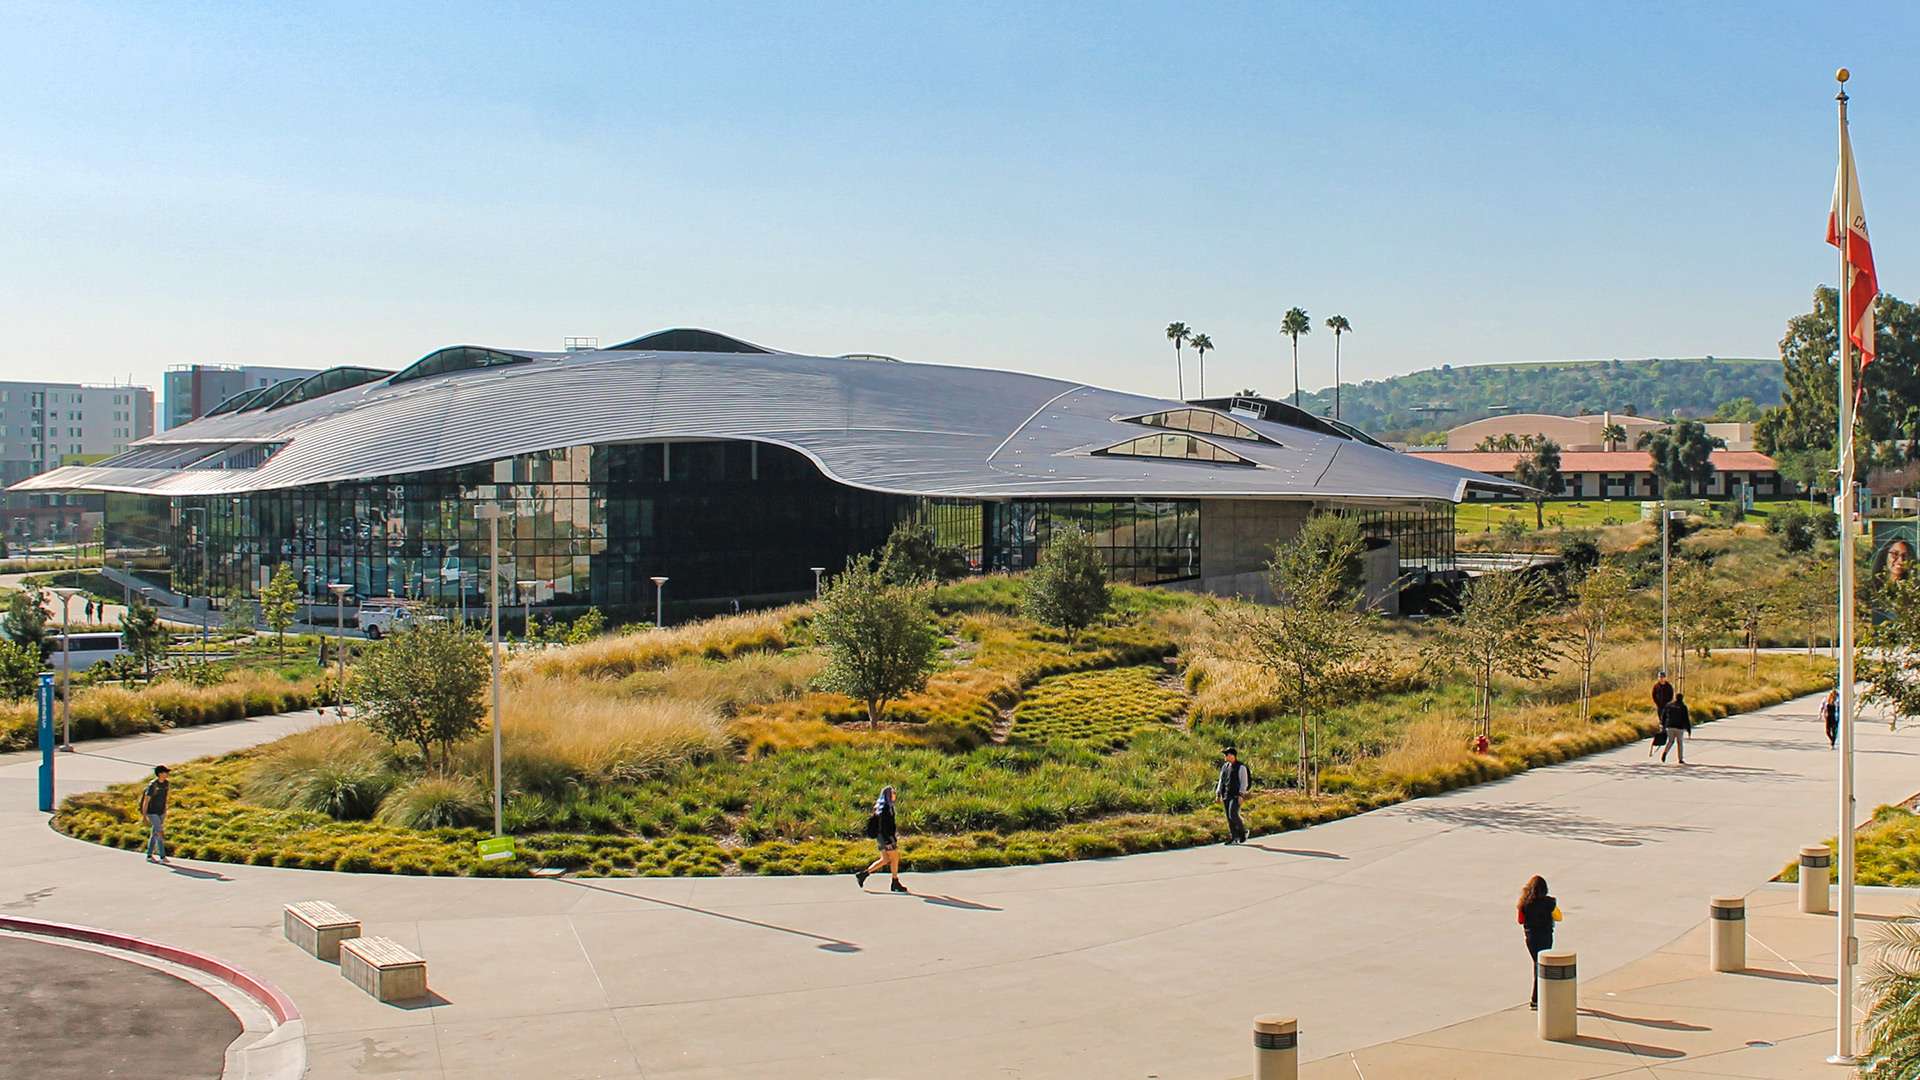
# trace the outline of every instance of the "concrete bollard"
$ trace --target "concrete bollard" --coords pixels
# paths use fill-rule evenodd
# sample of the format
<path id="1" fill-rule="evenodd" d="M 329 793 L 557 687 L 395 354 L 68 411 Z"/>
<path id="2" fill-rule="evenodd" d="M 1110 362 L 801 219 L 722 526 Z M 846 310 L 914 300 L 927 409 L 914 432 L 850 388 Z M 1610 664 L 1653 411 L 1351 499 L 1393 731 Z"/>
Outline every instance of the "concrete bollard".
<path id="1" fill-rule="evenodd" d="M 1798 876 L 1799 882 L 1799 912 L 1824 915 L 1830 913 L 1829 890 L 1831 871 L 1831 850 L 1826 844 L 1803 845 L 1800 851 Z"/>
<path id="2" fill-rule="evenodd" d="M 1538 954 L 1536 972 L 1538 996 L 1537 1022 L 1539 1038 L 1550 1041 L 1565 1041 L 1577 1037 L 1577 1012 L 1578 1006 L 1576 953 L 1569 951 L 1544 951 Z"/>
<path id="3" fill-rule="evenodd" d="M 1297 1018 L 1266 1013 L 1254 1019 L 1255 1066 L 1252 1080 L 1298 1080 Z"/>
<path id="4" fill-rule="evenodd" d="M 1716 897 L 1711 900 L 1709 954 L 1711 970 L 1718 972 L 1735 972 L 1744 970 L 1746 966 L 1746 905 L 1743 897 Z"/>

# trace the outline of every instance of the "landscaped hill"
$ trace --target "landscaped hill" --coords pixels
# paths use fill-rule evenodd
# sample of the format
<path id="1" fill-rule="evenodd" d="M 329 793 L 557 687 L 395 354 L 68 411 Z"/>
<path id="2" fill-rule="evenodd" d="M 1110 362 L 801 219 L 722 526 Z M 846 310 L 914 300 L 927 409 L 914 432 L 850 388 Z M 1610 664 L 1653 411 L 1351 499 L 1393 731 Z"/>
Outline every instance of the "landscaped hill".
<path id="1" fill-rule="evenodd" d="M 1441 367 L 1342 388 L 1342 419 L 1382 438 L 1401 439 L 1425 431 L 1439 430 L 1495 414 L 1530 412 L 1569 415 L 1610 410 L 1651 417 L 1710 414 L 1722 403 L 1746 397 L 1763 406 L 1779 404 L 1783 382 L 1782 366 L 1777 359 L 1710 358 L 1609 360 Z M 1333 394 L 1330 388 L 1303 395 L 1303 405 L 1315 414 L 1331 411 Z M 1447 411 L 1423 411 L 1433 405 Z"/>

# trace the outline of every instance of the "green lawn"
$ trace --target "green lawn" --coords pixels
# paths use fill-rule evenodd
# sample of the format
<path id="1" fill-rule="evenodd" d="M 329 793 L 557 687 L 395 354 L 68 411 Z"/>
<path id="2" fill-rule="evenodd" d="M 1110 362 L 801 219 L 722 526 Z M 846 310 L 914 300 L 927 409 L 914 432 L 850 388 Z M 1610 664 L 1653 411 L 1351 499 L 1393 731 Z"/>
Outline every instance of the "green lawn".
<path id="1" fill-rule="evenodd" d="M 1548 499 L 1544 508 L 1546 528 L 1593 529 L 1612 524 L 1624 524 L 1640 521 L 1640 499 L 1597 499 Z M 1535 520 L 1535 508 L 1531 502 L 1477 502 L 1461 505 L 1456 516 L 1456 532 L 1463 534 L 1497 531 L 1505 520 L 1514 520 L 1532 530 Z M 1758 499 L 1749 517 L 1763 520 L 1773 508 L 1798 499 Z M 1712 500 L 1696 500 L 1705 505 L 1713 505 Z"/>

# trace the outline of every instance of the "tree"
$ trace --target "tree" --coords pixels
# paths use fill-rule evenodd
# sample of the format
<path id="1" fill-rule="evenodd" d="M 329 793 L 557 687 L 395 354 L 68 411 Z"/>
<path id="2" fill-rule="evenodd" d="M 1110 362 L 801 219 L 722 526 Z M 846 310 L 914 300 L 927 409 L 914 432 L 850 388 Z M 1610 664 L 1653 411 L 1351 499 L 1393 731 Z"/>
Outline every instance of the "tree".
<path id="1" fill-rule="evenodd" d="M 1310 318 L 1304 308 L 1292 307 L 1283 318 L 1280 332 L 1292 340 L 1294 384 L 1293 406 L 1300 408 L 1300 389 L 1298 355 L 1298 340 L 1301 335 L 1310 334 L 1312 326 Z"/>
<path id="2" fill-rule="evenodd" d="M 889 703 L 924 686 L 938 650 L 938 635 L 928 604 L 928 586 L 888 586 L 868 558 L 855 558 L 824 590 L 811 628 L 825 650 L 828 662 L 819 680 L 821 687 L 853 697 L 864 704 L 871 725 L 875 727 Z"/>
<path id="3" fill-rule="evenodd" d="M 1627 573 L 1615 567 L 1603 567 L 1586 574 L 1574 588 L 1574 604 L 1570 616 L 1574 658 L 1581 670 L 1580 720 L 1589 719 L 1591 714 L 1592 675 L 1608 629 L 1629 611 L 1630 583 Z"/>
<path id="4" fill-rule="evenodd" d="M 0 638 L 0 701 L 18 700 L 32 695 L 37 683 L 37 677 L 43 666 L 42 657 L 37 649 L 16 643 L 8 639 Z"/>
<path id="5" fill-rule="evenodd" d="M 1785 450 L 1825 449 L 1830 457 L 1837 434 L 1837 380 L 1836 291 L 1823 286 L 1815 291 L 1812 311 L 1791 319 L 1780 345 L 1784 382 L 1780 408 L 1762 413 L 1755 439 L 1762 451 L 1773 455 Z M 1920 424 L 1920 309 L 1883 292 L 1874 304 L 1876 356 L 1867 376 L 1860 381 L 1860 448 L 1864 454 L 1877 442 L 1901 438 L 1907 445 L 1909 457 L 1919 448 Z"/>
<path id="6" fill-rule="evenodd" d="M 1205 377 L 1204 359 L 1206 352 L 1213 350 L 1215 347 L 1208 334 L 1196 333 L 1191 337 L 1190 344 L 1195 349 L 1198 362 L 1199 386 L 1199 393 L 1201 397 L 1205 397 Z"/>
<path id="7" fill-rule="evenodd" d="M 1325 320 L 1325 324 L 1334 334 L 1336 357 L 1334 393 L 1334 419 L 1341 419 L 1341 373 L 1340 346 L 1342 334 L 1352 331 L 1350 323 L 1344 315 L 1332 315 Z"/>
<path id="8" fill-rule="evenodd" d="M 1703 660 L 1709 655 L 1712 639 L 1727 629 L 1731 620 L 1728 590 L 1723 579 L 1701 562 L 1688 560 L 1677 562 L 1673 573 L 1669 605 L 1669 621 L 1677 662 L 1678 689 L 1684 693 L 1688 669 L 1686 653 L 1692 647 Z"/>
<path id="9" fill-rule="evenodd" d="M 124 646 L 129 654 L 141 665 L 144 676 L 151 679 L 156 663 L 165 658 L 171 635 L 159 621 L 157 612 L 151 604 L 141 599 L 135 599 L 122 615 L 120 622 Z"/>
<path id="10" fill-rule="evenodd" d="M 1920 921 L 1911 916 L 1882 924 L 1877 933 L 1878 954 L 1863 986 L 1872 999 L 1862 1025 L 1867 1044 L 1863 1057 L 1867 1063 L 1859 1074 L 1869 1080 L 1909 1080 L 1920 1075 Z"/>
<path id="11" fill-rule="evenodd" d="M 1784 582 L 1774 577 L 1765 566 L 1742 563 L 1727 568 L 1721 575 L 1727 623 L 1740 632 L 1749 651 L 1750 676 L 1757 676 L 1757 652 L 1760 634 L 1764 624 L 1785 607 Z"/>
<path id="12" fill-rule="evenodd" d="M 1468 673 L 1474 681 L 1480 733 L 1490 736 L 1494 678 L 1539 679 L 1551 673 L 1555 661 L 1563 654 L 1547 618 L 1548 592 L 1537 579 L 1522 572 L 1495 572 L 1469 580 L 1464 587 L 1458 611 L 1439 623 L 1438 632 L 1429 648 L 1429 656 L 1438 663 Z"/>
<path id="13" fill-rule="evenodd" d="M 237 589 L 234 594 L 230 596 L 224 613 L 223 628 L 227 633 L 236 637 L 252 634 L 257 626 L 257 607 L 254 602 L 239 594 Z"/>
<path id="14" fill-rule="evenodd" d="M 1763 411 L 1751 396 L 1743 396 L 1721 402 L 1708 419 L 1711 422 L 1736 423 L 1753 423 L 1759 420 Z"/>
<path id="15" fill-rule="evenodd" d="M 1329 513 L 1310 516 L 1295 537 L 1276 545 L 1268 570 L 1269 583 L 1278 602 L 1271 605 L 1237 604 L 1215 608 L 1216 626 L 1209 648 L 1222 655 L 1259 666 L 1277 678 L 1298 721 L 1298 755 L 1296 785 L 1317 796 L 1320 755 L 1319 720 L 1331 703 L 1361 695 L 1378 684 L 1386 657 L 1377 614 L 1362 608 L 1360 560 L 1366 543 L 1354 520 Z"/>
<path id="16" fill-rule="evenodd" d="M 1606 450 L 1610 452 L 1614 450 L 1626 440 L 1626 431 L 1623 425 L 1616 423 L 1607 423 L 1602 428 L 1601 437 Z"/>
<path id="17" fill-rule="evenodd" d="M 964 559 L 951 549 L 938 546 L 932 525 L 924 522 L 902 521 L 895 526 L 879 554 L 878 571 L 887 585 L 906 586 L 932 583 L 964 575 L 966 569 Z"/>
<path id="18" fill-rule="evenodd" d="M 46 609 L 47 598 L 45 593 L 38 585 L 28 583 L 8 597 L 5 622 L 6 636 L 16 644 L 27 647 L 42 655 L 47 651 L 48 617 Z"/>
<path id="19" fill-rule="evenodd" d="M 1177 385 L 1180 400 L 1184 400 L 1184 367 L 1181 352 L 1182 346 L 1191 339 L 1191 331 L 1184 322 L 1173 322 L 1166 327 L 1165 334 L 1166 338 L 1174 343 L 1176 351 Z"/>
<path id="20" fill-rule="evenodd" d="M 1515 467 L 1514 480 L 1534 489 L 1533 501 L 1536 509 L 1536 529 L 1544 529 L 1544 502 L 1549 495 L 1557 495 L 1564 491 L 1565 484 L 1561 469 L 1560 446 L 1542 436 L 1536 442 L 1531 456 L 1519 462 Z"/>
<path id="21" fill-rule="evenodd" d="M 298 610 L 299 592 L 299 580 L 290 563 L 281 563 L 261 590 L 260 601 L 260 614 L 267 627 L 277 635 L 276 651 L 284 653 L 284 640 L 287 629 L 293 624 Z"/>
<path id="22" fill-rule="evenodd" d="M 1054 531 L 1039 564 L 1026 578 L 1023 595 L 1023 609 L 1028 618 L 1064 631 L 1071 650 L 1079 633 L 1106 612 L 1111 601 L 1106 575 L 1105 561 L 1087 533 L 1075 524 Z"/>
<path id="23" fill-rule="evenodd" d="M 1799 558 L 1783 576 L 1780 600 L 1782 614 L 1789 616 L 1803 628 L 1807 655 L 1812 655 L 1816 636 L 1836 615 L 1837 584 L 1834 564 L 1820 555 Z"/>
<path id="24" fill-rule="evenodd" d="M 1696 486 L 1703 487 L 1710 482 L 1714 472 L 1711 451 L 1725 446 L 1724 440 L 1708 434 L 1704 425 L 1694 420 L 1682 419 L 1665 428 L 1644 432 L 1636 445 L 1651 454 L 1653 471 L 1660 484 L 1663 498 L 1671 497 L 1674 491 L 1689 492 Z"/>
<path id="25" fill-rule="evenodd" d="M 360 720 L 392 744 L 411 743 L 419 748 L 424 769 L 432 769 L 432 747 L 439 745 L 444 762 L 454 744 L 480 732 L 486 711 L 484 693 L 491 675 L 486 643 L 480 634 L 454 621 L 418 620 L 411 626 L 394 632 L 385 647 L 362 654 L 353 677 L 354 690 L 361 703 Z"/>

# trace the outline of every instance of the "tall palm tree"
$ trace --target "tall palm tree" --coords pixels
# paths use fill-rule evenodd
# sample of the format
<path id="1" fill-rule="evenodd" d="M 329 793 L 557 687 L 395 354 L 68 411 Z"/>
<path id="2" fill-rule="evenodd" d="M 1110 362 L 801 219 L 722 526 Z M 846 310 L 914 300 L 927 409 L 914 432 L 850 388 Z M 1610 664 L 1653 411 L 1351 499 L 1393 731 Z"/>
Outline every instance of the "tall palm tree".
<path id="1" fill-rule="evenodd" d="M 1612 451 L 1620 444 L 1626 441 L 1626 432 L 1623 425 L 1616 423 L 1610 423 L 1603 426 L 1601 435 L 1606 451 Z"/>
<path id="2" fill-rule="evenodd" d="M 1206 352 L 1212 350 L 1214 346 L 1210 339 L 1209 335 L 1202 333 L 1194 333 L 1191 338 L 1189 343 L 1196 351 L 1199 367 L 1199 393 L 1201 397 L 1205 398 L 1204 371 L 1204 356 Z"/>
<path id="3" fill-rule="evenodd" d="M 1340 399 L 1341 376 L 1340 371 L 1340 341 L 1341 335 L 1352 330 L 1349 320 L 1341 315 L 1332 315 L 1325 320 L 1325 325 L 1334 333 L 1336 346 L 1336 372 L 1334 392 L 1334 419 L 1339 420 L 1341 416 Z"/>
<path id="4" fill-rule="evenodd" d="M 1180 400 L 1184 400 L 1184 369 L 1181 354 L 1182 346 L 1191 339 L 1191 332 L 1185 322 L 1173 322 L 1168 325 L 1165 332 L 1166 338 L 1174 343 L 1176 350 L 1177 380 Z"/>
<path id="5" fill-rule="evenodd" d="M 1295 306 L 1284 315 L 1280 332 L 1292 339 L 1293 347 L 1294 388 L 1293 403 L 1296 408 L 1300 408 L 1300 396 L 1298 358 L 1298 337 L 1311 332 L 1311 322 L 1306 310 Z"/>

